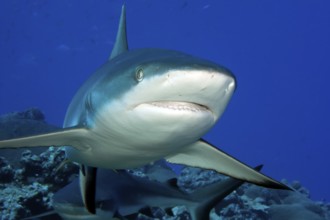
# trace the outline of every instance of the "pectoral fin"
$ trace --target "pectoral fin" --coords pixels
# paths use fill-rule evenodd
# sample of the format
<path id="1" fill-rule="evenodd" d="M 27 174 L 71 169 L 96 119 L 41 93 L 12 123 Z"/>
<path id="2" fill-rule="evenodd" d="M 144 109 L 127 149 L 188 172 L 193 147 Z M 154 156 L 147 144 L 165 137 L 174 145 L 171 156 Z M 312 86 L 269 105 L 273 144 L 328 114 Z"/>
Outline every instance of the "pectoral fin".
<path id="1" fill-rule="evenodd" d="M 242 180 L 258 185 L 270 188 L 281 189 L 290 189 L 289 187 L 271 178 L 264 175 L 227 154 L 220 150 L 203 140 L 201 140 L 184 149 L 184 151 L 175 155 L 170 156 L 166 158 L 168 162 L 180 164 L 214 170 L 218 172 L 232 177 L 238 179 Z"/>
<path id="2" fill-rule="evenodd" d="M 7 148 L 35 147 L 46 146 L 71 146 L 82 150 L 87 148 L 86 143 L 88 143 L 87 139 L 90 137 L 90 131 L 85 128 L 79 128 L 73 127 L 75 128 L 68 128 L 58 131 L 44 134 L 36 135 L 31 136 L 0 141 L 0 149 Z"/>
<path id="3" fill-rule="evenodd" d="M 81 165 L 79 176 L 80 184 L 80 188 L 82 199 L 86 209 L 92 214 L 96 214 L 96 205 L 95 201 L 96 189 L 96 180 L 97 168 Z"/>

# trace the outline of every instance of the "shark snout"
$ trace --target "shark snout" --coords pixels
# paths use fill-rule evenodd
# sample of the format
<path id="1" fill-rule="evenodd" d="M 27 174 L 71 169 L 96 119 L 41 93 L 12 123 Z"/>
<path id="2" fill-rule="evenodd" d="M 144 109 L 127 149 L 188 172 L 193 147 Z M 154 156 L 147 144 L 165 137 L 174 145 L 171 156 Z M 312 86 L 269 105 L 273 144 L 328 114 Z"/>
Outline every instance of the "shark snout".
<path id="1" fill-rule="evenodd" d="M 159 90 L 164 97 L 158 98 L 164 100 L 178 101 L 182 101 L 194 103 L 207 107 L 215 116 L 217 118 L 221 115 L 232 95 L 234 91 L 236 86 L 236 82 L 235 78 L 232 74 L 228 73 L 223 73 L 218 71 L 212 70 L 172 70 L 165 74 L 163 81 L 159 87 Z M 156 98 L 157 94 L 153 93 Z M 166 94 L 166 97 L 163 95 Z"/>

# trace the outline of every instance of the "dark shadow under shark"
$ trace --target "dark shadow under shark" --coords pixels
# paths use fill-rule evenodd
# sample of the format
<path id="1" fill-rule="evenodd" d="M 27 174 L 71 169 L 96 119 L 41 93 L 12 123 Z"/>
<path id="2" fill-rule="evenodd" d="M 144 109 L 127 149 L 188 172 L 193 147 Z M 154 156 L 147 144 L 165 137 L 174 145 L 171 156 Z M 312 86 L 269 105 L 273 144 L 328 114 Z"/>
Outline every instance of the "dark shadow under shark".
<path id="1" fill-rule="evenodd" d="M 53 205 L 54 211 L 39 215 L 44 217 L 52 214 L 56 214 L 60 216 L 65 220 L 93 220 L 116 219 L 123 219 L 132 220 L 136 219 L 138 213 L 142 213 L 152 207 L 158 207 L 168 211 L 171 214 L 169 210 L 173 207 L 184 205 L 189 212 L 192 220 L 205 220 L 209 219 L 210 211 L 228 195 L 242 185 L 245 181 L 229 178 L 200 188 L 191 193 L 186 193 L 179 189 L 176 183 L 175 174 L 168 169 L 158 166 L 153 173 L 149 173 L 144 177 L 134 175 L 128 171 L 122 170 L 115 171 L 103 169 L 98 169 L 96 192 L 96 214 L 91 214 L 84 208 L 84 204 L 81 196 L 79 192 L 79 180 L 77 179 L 56 193 L 53 198 Z M 255 167 L 255 170 L 260 171 L 263 165 Z M 33 219 L 39 216 L 35 216 L 27 219 Z M 155 180 L 161 178 L 162 181 Z"/>

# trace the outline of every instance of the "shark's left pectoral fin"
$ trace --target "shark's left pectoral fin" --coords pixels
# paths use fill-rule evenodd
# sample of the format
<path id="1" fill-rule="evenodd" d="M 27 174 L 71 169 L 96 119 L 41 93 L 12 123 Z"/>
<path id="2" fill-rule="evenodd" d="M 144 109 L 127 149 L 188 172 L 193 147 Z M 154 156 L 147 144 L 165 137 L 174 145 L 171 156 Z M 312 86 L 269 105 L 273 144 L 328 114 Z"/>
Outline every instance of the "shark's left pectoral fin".
<path id="1" fill-rule="evenodd" d="M 96 214 L 96 206 L 95 202 L 96 188 L 96 182 L 97 168 L 81 165 L 80 170 L 79 176 L 80 188 L 82 199 L 86 209 L 92 214 Z"/>
<path id="2" fill-rule="evenodd" d="M 14 148 L 29 147 L 52 146 L 71 146 L 81 150 L 88 148 L 88 145 L 86 145 L 89 141 L 87 140 L 91 137 L 90 132 L 87 128 L 79 128 L 73 127 L 75 128 L 67 128 L 57 131 L 38 135 L 34 135 L 25 137 L 6 140 L 0 140 L 0 148 Z"/>
<path id="3" fill-rule="evenodd" d="M 180 164 L 214 170 L 218 172 L 232 177 L 238 179 L 242 180 L 262 186 L 270 188 L 281 189 L 290 189 L 289 187 L 275 180 L 260 173 L 222 151 L 203 140 L 197 142 L 186 148 L 180 153 L 170 156 L 166 158 L 168 162 Z"/>

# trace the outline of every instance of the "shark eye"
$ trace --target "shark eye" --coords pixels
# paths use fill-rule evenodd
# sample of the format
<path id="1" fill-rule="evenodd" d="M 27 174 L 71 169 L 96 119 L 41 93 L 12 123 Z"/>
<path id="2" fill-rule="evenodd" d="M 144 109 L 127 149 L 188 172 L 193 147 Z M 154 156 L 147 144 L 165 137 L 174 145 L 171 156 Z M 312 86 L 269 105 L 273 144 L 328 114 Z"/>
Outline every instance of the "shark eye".
<path id="1" fill-rule="evenodd" d="M 137 69 L 135 74 L 135 78 L 137 82 L 141 82 L 143 80 L 144 76 L 143 69 L 139 68 L 140 69 Z"/>

